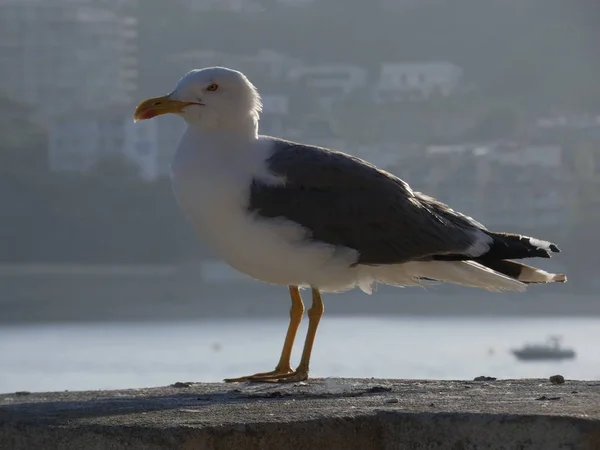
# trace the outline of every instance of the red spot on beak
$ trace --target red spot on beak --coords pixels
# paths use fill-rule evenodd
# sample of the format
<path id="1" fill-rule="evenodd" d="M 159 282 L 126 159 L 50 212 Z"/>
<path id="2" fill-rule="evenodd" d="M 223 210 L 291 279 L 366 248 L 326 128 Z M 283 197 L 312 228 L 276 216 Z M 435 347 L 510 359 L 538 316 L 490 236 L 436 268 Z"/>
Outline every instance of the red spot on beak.
<path id="1" fill-rule="evenodd" d="M 141 116 L 140 119 L 145 120 L 153 118 L 160 114 L 158 114 L 158 110 L 150 109 L 149 110 L 143 111 L 143 113 L 139 116 Z"/>

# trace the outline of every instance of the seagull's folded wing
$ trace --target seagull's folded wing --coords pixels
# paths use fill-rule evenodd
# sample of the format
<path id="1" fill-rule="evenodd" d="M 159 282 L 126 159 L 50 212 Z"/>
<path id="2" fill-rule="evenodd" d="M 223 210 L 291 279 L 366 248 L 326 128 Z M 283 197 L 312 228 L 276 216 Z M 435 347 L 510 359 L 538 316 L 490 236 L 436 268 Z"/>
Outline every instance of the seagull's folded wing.
<path id="1" fill-rule="evenodd" d="M 359 252 L 358 264 L 394 264 L 423 259 L 436 255 L 463 253 L 480 245 L 487 247 L 490 238 L 481 231 L 485 227 L 474 220 L 451 209 L 446 205 L 411 189 L 403 180 L 364 161 L 346 154 L 318 147 L 302 145 L 278 139 L 271 138 L 274 150 L 267 162 L 270 171 L 285 181 L 274 184 L 267 180 L 255 179 L 252 184 L 249 209 L 262 217 L 288 219 L 304 226 L 313 240 L 349 247 Z"/>

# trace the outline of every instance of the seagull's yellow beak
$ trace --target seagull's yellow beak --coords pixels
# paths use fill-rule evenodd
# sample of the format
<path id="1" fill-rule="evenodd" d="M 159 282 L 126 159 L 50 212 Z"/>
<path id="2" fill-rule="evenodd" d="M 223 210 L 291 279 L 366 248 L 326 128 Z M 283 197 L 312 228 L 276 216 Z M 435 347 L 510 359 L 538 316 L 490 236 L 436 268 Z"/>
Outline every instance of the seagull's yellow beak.
<path id="1" fill-rule="evenodd" d="M 152 98 L 145 100 L 139 104 L 136 108 L 133 116 L 134 122 L 150 119 L 157 116 L 169 113 L 181 113 L 185 106 L 201 104 L 196 102 L 184 102 L 171 99 L 169 95 Z"/>

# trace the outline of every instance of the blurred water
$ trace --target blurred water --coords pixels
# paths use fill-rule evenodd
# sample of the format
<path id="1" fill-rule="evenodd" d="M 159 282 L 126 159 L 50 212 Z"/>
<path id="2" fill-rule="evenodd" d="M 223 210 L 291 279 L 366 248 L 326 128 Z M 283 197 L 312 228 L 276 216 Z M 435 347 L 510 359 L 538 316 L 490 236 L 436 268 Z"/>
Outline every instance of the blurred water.
<path id="1" fill-rule="evenodd" d="M 190 322 L 72 324 L 4 326 L 0 329 L 0 392 L 129 388 L 171 384 L 177 381 L 213 381 L 272 369 L 278 358 L 287 325 L 286 319 L 252 320 L 233 319 Z M 502 377 L 546 377 L 558 372 L 568 378 L 600 379 L 600 319 L 495 319 L 369 318 L 345 318 L 324 316 L 312 357 L 312 376 L 469 379 L 479 375 Z M 565 346 L 576 348 L 578 355 L 575 360 L 561 362 L 519 363 L 508 350 L 529 341 L 544 341 L 549 334 L 563 335 Z M 305 321 L 298 337 L 294 354 L 294 365 L 298 360 L 306 327 Z"/>

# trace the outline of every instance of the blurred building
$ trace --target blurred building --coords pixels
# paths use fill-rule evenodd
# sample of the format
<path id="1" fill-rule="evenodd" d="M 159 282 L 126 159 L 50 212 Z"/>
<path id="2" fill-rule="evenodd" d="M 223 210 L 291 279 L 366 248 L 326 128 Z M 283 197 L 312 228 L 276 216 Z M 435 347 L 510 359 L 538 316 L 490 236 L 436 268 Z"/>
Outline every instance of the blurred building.
<path id="1" fill-rule="evenodd" d="M 183 0 L 183 2 L 190 10 L 195 12 L 216 11 L 221 11 L 241 13 L 259 13 L 264 12 L 267 8 L 265 4 L 259 0 Z M 280 4 L 286 6 L 304 6 L 312 3 L 316 0 L 275 0 L 274 4 Z M 272 4 L 268 6 L 274 6 Z"/>
<path id="2" fill-rule="evenodd" d="M 113 156 L 124 157 L 138 169 L 141 178 L 149 181 L 157 178 L 164 169 L 160 166 L 163 162 L 159 155 L 158 122 L 152 120 L 133 123 L 130 110 L 116 110 L 110 108 L 101 112 L 82 111 L 77 114 L 69 115 L 55 120 L 49 128 L 49 166 L 52 171 L 65 172 L 78 172 L 83 173 L 91 169 L 104 158 Z"/>
<path id="3" fill-rule="evenodd" d="M 125 14 L 134 0 L 0 0 L 0 65 L 2 72 L 0 79 L 0 91 L 4 91 L 10 98 L 34 107 L 39 119 L 47 123 L 73 110 L 101 110 L 105 108 L 131 104 L 136 86 L 137 73 L 136 46 L 137 28 L 136 19 Z"/>
<path id="4" fill-rule="evenodd" d="M 264 10 L 264 9 L 259 2 L 251 0 L 184 0 L 188 7 L 194 12 L 215 11 L 219 11 L 243 13 L 260 12 Z"/>
<path id="5" fill-rule="evenodd" d="M 419 101 L 426 100 L 434 96 L 447 96 L 453 93 L 458 88 L 462 75 L 462 69 L 454 64 L 449 62 L 438 61 L 414 63 L 407 62 L 397 63 L 385 63 L 381 64 L 380 76 L 375 94 L 375 101 L 379 102 L 398 101 Z"/>
<path id="6" fill-rule="evenodd" d="M 330 113 L 335 102 L 342 99 L 355 90 L 364 87 L 367 82 L 367 78 L 368 74 L 366 69 L 357 65 L 339 64 L 320 64 L 322 65 L 304 66 L 298 67 L 290 71 L 288 77 L 291 82 L 300 87 L 315 100 L 315 105 L 320 112 L 325 113 Z"/>
<path id="7" fill-rule="evenodd" d="M 567 170 L 562 164 L 563 149 L 559 146 L 537 146 L 520 143 L 492 142 L 445 146 L 430 146 L 425 148 L 423 153 L 403 162 L 392 171 L 405 178 L 415 190 L 423 190 L 465 214 L 472 216 L 491 228 L 518 227 L 523 230 L 545 227 L 567 227 L 571 221 L 570 210 L 576 194 Z"/>

